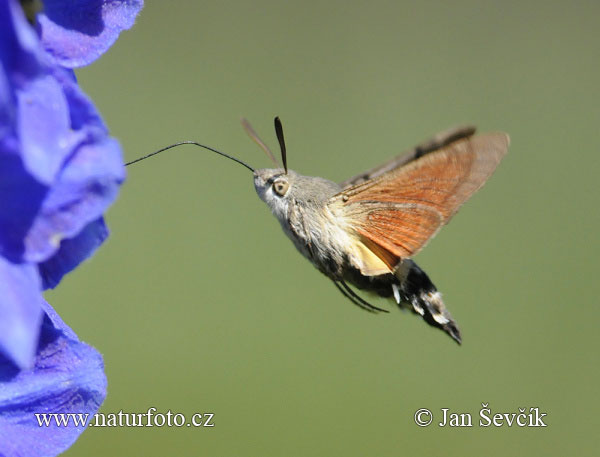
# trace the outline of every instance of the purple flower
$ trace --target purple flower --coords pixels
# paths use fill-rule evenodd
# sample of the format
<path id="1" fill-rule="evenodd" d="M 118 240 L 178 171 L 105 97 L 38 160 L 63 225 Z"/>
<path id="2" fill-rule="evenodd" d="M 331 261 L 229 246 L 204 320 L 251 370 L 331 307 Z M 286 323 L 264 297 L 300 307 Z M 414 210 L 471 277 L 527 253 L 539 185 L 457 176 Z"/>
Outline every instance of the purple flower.
<path id="1" fill-rule="evenodd" d="M 44 0 L 44 8 L 38 17 L 38 28 L 43 46 L 57 64 L 66 67 L 73 68 L 89 64 L 106 51 L 116 40 L 121 31 L 130 28 L 143 5 L 143 0 L 82 0 L 76 1 L 54 0 Z"/>
<path id="2" fill-rule="evenodd" d="M 103 363 L 100 354 L 91 347 L 79 341 L 73 331 L 67 326 L 47 303 L 43 302 L 43 308 L 45 312 L 34 368 L 30 370 L 20 371 L 11 363 L 0 355 L 0 456 L 53 456 L 67 449 L 78 437 L 99 407 L 106 395 L 106 379 L 103 372 Z M 49 414 L 88 414 L 84 424 L 77 426 L 71 421 L 70 426 L 58 425 L 54 417 Z"/>
<path id="3" fill-rule="evenodd" d="M 43 288 L 56 285 L 62 276 L 91 254 L 107 235 L 101 215 L 115 198 L 125 175 L 119 144 L 112 139 L 93 105 L 77 85 L 72 71 L 51 65 L 32 28 L 26 21 L 17 3 L 12 1 L 0 1 L 0 61 L 2 68 L 0 87 L 0 258 L 0 330 L 0 350 L 21 367 L 28 367 L 33 359 L 42 317 L 41 292 Z"/>
<path id="4" fill-rule="evenodd" d="M 42 290 L 58 285 L 63 276 L 92 254 L 109 234 L 101 215 L 115 199 L 125 175 L 119 143 L 112 138 L 93 104 L 77 85 L 73 71 L 67 68 L 90 63 L 111 46 L 121 30 L 129 28 L 142 5 L 142 1 L 45 1 L 43 10 L 37 17 L 37 30 L 29 24 L 17 0 L 0 0 L 0 455 L 55 455 L 65 450 L 85 427 L 39 427 L 34 413 L 95 412 L 104 399 L 106 382 L 101 357 L 94 349 L 79 341 L 42 297 Z"/>

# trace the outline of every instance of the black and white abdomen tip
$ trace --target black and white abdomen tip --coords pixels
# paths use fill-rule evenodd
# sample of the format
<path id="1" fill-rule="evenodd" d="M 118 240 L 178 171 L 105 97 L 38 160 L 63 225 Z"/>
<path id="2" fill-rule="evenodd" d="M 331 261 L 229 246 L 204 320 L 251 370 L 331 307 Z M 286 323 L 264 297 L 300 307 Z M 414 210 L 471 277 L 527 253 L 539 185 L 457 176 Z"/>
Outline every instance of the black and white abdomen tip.
<path id="1" fill-rule="evenodd" d="M 399 283 L 392 283 L 392 287 L 394 299 L 399 305 L 404 302 L 410 304 L 414 313 L 418 314 L 429 324 L 443 330 L 451 336 L 457 343 L 461 344 L 461 335 L 456 323 L 446 308 L 440 293 L 424 271 L 413 261 L 409 259 L 404 259 L 395 274 Z"/>

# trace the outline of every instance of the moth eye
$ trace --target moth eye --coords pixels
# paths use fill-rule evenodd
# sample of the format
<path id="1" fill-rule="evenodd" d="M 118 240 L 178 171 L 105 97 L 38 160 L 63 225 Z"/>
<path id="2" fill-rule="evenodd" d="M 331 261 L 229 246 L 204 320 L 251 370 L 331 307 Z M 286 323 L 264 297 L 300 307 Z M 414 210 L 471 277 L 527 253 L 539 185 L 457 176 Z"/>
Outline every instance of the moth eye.
<path id="1" fill-rule="evenodd" d="M 286 181 L 282 180 L 278 180 L 274 182 L 272 187 L 273 187 L 274 192 L 280 196 L 284 196 L 286 193 L 289 187 L 289 183 Z"/>

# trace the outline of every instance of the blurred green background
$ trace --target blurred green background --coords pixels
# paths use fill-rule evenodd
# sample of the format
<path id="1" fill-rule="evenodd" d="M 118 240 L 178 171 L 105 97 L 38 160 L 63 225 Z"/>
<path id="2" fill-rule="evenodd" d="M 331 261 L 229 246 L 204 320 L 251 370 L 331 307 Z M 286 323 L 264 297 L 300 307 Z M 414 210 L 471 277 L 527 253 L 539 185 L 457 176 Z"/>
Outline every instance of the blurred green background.
<path id="1" fill-rule="evenodd" d="M 88 428 L 66 456 L 142 455 L 381 456 L 412 455 L 598 455 L 598 318 L 600 123 L 600 3 L 591 1 L 319 2 L 168 2 L 148 1 L 137 22 L 100 61 L 78 72 L 81 85 L 91 95 L 130 160 L 176 141 L 193 139 L 236 155 L 257 167 L 270 166 L 267 157 L 247 138 L 238 121 L 244 115 L 275 150 L 272 118 L 278 114 L 284 122 L 290 167 L 304 174 L 319 175 L 337 181 L 375 165 L 443 129 L 462 123 L 476 123 L 481 131 L 502 130 L 511 133 L 511 151 L 487 185 L 416 259 L 442 292 L 464 335 L 462 348 L 409 313 L 371 316 L 352 305 L 293 248 L 264 204 L 256 197 L 250 174 L 240 166 L 200 149 L 180 148 L 130 168 L 128 179 L 107 218 L 113 234 L 103 248 L 46 297 L 80 336 L 103 352 L 110 389 L 102 413 L 135 412 L 214 413 L 214 428 Z M 546 415 L 547 428 L 477 427 L 482 401 L 496 413 L 538 406 Z M 438 428 L 442 408 L 473 415 L 473 428 Z M 412 417 L 418 408 L 431 408 L 436 419 L 428 429 L 416 426 Z"/>

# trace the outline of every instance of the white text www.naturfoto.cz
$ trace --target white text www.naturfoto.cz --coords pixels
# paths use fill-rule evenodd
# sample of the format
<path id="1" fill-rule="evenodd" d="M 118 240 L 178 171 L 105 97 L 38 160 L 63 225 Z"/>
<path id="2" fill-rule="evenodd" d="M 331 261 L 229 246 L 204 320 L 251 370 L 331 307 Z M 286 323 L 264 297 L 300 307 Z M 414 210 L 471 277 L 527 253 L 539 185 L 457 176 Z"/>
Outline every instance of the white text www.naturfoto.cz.
<path id="1" fill-rule="evenodd" d="M 196 413 L 191 416 L 190 421 L 186 421 L 185 415 L 180 413 L 172 413 L 170 409 L 165 413 L 158 413 L 156 408 L 150 407 L 146 413 L 127 413 L 121 410 L 117 413 L 97 413 L 90 418 L 89 413 L 34 413 L 39 427 L 48 427 L 52 426 L 65 427 L 71 426 L 80 427 L 126 427 L 161 427 L 165 426 L 170 427 L 212 427 L 215 425 L 213 419 L 215 414 L 211 413 Z"/>

